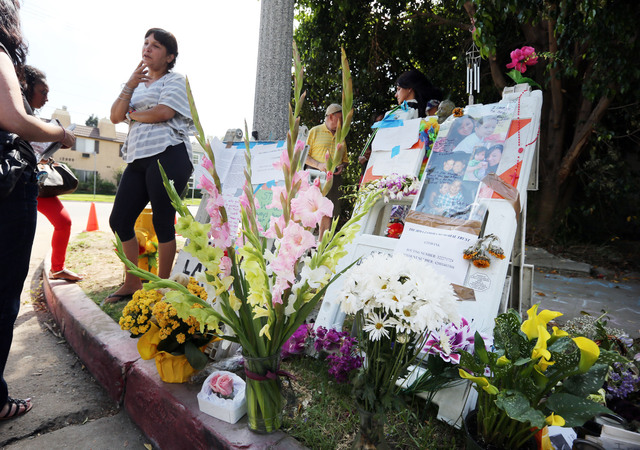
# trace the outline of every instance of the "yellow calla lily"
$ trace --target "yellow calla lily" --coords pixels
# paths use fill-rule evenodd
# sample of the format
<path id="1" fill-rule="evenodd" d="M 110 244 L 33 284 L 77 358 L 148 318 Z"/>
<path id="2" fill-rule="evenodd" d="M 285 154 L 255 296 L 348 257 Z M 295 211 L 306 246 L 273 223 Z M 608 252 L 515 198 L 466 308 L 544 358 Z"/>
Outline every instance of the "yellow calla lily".
<path id="1" fill-rule="evenodd" d="M 497 395 L 499 392 L 498 388 L 495 386 L 489 383 L 487 386 L 482 387 L 483 391 L 484 390 L 491 395 Z"/>
<path id="2" fill-rule="evenodd" d="M 528 319 L 523 322 L 520 329 L 527 335 L 530 341 L 538 337 L 539 326 L 543 326 L 545 329 L 549 321 L 564 314 L 556 311 L 544 310 L 538 314 L 537 312 L 539 304 L 535 304 L 527 311 Z"/>
<path id="3" fill-rule="evenodd" d="M 566 337 L 570 334 L 563 330 L 562 330 L 556 326 L 553 326 L 550 340 L 548 341 L 548 345 L 549 345 L 553 344 L 556 340 L 562 337 Z"/>
<path id="4" fill-rule="evenodd" d="M 490 385 L 488 381 L 485 377 L 477 377 L 470 374 L 464 370 L 463 369 L 459 369 L 459 374 L 462 378 L 470 380 L 476 383 L 480 386 L 484 388 Z"/>
<path id="5" fill-rule="evenodd" d="M 580 373 L 584 373 L 588 371 L 598 359 L 600 352 L 598 345 L 593 341 L 585 337 L 577 337 L 572 339 L 580 350 L 581 354 L 579 365 L 579 369 Z"/>
<path id="6" fill-rule="evenodd" d="M 535 368 L 541 373 L 545 372 L 548 367 L 556 363 L 554 362 L 556 361 L 550 361 L 543 357 L 542 357 L 534 367 Z"/>
<path id="7" fill-rule="evenodd" d="M 552 426 L 564 426 L 565 424 L 565 420 L 562 416 L 558 415 L 555 415 L 555 413 L 553 413 L 544 419 L 547 425 Z"/>
<path id="8" fill-rule="evenodd" d="M 551 360 L 551 355 L 547 348 L 547 342 L 550 337 L 550 335 L 546 329 L 546 327 L 539 324 L 537 333 L 538 335 L 538 339 L 534 348 L 532 354 L 531 358 L 535 360 L 542 357 L 547 360 Z"/>
<path id="9" fill-rule="evenodd" d="M 498 367 L 502 367 L 507 365 L 512 362 L 504 355 L 497 359 L 496 363 Z"/>

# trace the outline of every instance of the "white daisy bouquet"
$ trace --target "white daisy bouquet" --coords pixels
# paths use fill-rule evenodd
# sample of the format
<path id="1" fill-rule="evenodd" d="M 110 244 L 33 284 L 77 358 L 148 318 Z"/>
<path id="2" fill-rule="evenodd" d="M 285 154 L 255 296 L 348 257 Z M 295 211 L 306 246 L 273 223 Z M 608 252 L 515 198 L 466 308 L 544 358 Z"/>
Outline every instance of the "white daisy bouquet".
<path id="1" fill-rule="evenodd" d="M 414 363 L 432 332 L 451 322 L 458 321 L 456 298 L 450 283 L 430 266 L 424 265 L 418 261 L 402 255 L 372 254 L 358 265 L 351 268 L 345 275 L 343 288 L 338 297 L 342 311 L 355 316 L 359 347 L 366 356 L 364 364 L 354 382 L 354 393 L 361 409 L 379 413 L 389 409 L 392 405 L 399 388 L 395 385 L 398 378 L 406 374 L 407 368 Z"/>

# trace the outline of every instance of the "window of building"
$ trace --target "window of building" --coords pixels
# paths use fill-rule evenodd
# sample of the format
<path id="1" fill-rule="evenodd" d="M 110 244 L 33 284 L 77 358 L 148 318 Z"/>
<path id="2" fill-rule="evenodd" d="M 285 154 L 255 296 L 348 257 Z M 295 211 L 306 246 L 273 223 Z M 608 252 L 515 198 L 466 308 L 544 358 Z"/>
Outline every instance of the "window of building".
<path id="1" fill-rule="evenodd" d="M 80 152 L 89 154 L 96 153 L 96 141 L 94 140 L 82 138 L 77 138 L 75 145 L 76 150 Z"/>

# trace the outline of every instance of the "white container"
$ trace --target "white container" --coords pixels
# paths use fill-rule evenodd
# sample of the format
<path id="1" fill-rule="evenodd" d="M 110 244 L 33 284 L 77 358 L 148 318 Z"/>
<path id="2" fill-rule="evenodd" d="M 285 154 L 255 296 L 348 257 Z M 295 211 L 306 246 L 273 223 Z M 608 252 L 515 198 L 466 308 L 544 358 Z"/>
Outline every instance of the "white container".
<path id="1" fill-rule="evenodd" d="M 202 389 L 197 395 L 200 410 L 205 413 L 214 417 L 232 424 L 237 422 L 247 411 L 246 399 L 245 395 L 246 385 L 244 380 L 234 373 L 226 371 L 215 371 L 207 377 L 203 384 Z M 210 380 L 217 374 L 228 374 L 233 380 L 233 387 L 234 397 L 231 399 L 224 399 L 217 396 L 212 390 L 210 386 Z"/>

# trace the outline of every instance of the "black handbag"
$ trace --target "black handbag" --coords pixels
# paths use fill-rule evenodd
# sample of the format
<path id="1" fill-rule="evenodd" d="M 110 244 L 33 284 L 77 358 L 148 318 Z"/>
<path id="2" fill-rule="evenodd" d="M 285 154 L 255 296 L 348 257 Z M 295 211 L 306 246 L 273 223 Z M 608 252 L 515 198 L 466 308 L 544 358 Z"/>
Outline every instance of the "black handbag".
<path id="1" fill-rule="evenodd" d="M 72 193 L 78 188 L 78 180 L 70 169 L 64 164 L 55 162 L 51 159 L 50 162 L 37 164 L 40 172 L 47 172 L 47 176 L 43 183 L 39 183 L 39 197 L 52 197 Z"/>
<path id="2" fill-rule="evenodd" d="M 20 138 L 15 134 L 4 131 L 0 131 L 0 200 L 8 197 L 25 170 L 35 166 L 35 158 L 33 155 L 33 151 L 28 143 Z"/>

